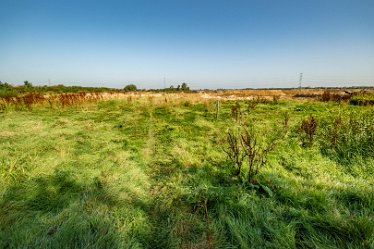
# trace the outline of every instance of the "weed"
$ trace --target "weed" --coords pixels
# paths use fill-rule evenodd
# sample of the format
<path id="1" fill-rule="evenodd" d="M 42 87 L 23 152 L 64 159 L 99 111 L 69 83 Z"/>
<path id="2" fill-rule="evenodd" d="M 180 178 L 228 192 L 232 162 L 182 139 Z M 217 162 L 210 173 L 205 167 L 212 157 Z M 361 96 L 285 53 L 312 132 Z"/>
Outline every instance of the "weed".
<path id="1" fill-rule="evenodd" d="M 242 147 L 241 140 L 240 142 L 241 137 L 239 137 L 233 134 L 229 128 L 227 136 L 227 143 L 228 147 L 225 151 L 230 161 L 234 163 L 234 173 L 232 173 L 236 176 L 240 175 L 243 162 L 246 156 Z"/>
<path id="2" fill-rule="evenodd" d="M 300 134 L 301 132 L 302 145 L 305 146 L 310 147 L 313 145 L 314 139 L 316 133 L 317 125 L 317 121 L 315 117 L 311 115 L 307 118 L 302 120 L 299 130 Z"/>
<path id="3" fill-rule="evenodd" d="M 372 121 L 374 117 L 371 113 L 366 115 L 352 115 L 349 117 L 343 118 L 341 115 L 331 119 L 331 121 L 325 121 L 325 124 L 322 133 L 321 147 L 322 153 L 343 164 L 348 164 L 361 159 L 370 158 L 374 158 L 374 126 Z"/>
<path id="4" fill-rule="evenodd" d="M 241 173 L 243 164 L 246 164 L 248 167 L 247 179 L 249 183 L 255 183 L 256 181 L 255 177 L 259 174 L 260 170 L 266 165 L 268 153 L 275 149 L 277 138 L 273 138 L 268 142 L 260 142 L 258 137 L 255 133 L 253 127 L 249 128 L 243 128 L 240 134 L 236 135 L 231 132 L 230 129 L 228 130 L 227 141 L 227 147 L 225 151 L 229 159 L 234 167 L 234 175 L 238 177 Z"/>
<path id="5" fill-rule="evenodd" d="M 59 106 L 63 108 L 71 106 L 75 106 L 82 105 L 88 102 L 95 102 L 102 99 L 102 94 L 97 92 L 85 93 L 87 92 L 79 92 L 77 93 L 63 93 L 56 95 L 52 95 L 46 96 L 42 94 L 38 93 L 27 93 L 23 95 L 15 96 L 4 96 L 0 97 L 0 103 L 3 107 L 4 110 L 7 107 L 12 107 L 17 110 L 21 110 L 25 108 L 30 111 L 35 105 L 43 106 L 46 101 L 51 109 L 54 105 Z"/>
<path id="6" fill-rule="evenodd" d="M 254 177 L 258 174 L 260 169 L 266 165 L 267 161 L 267 157 L 268 153 L 274 149 L 276 144 L 274 140 L 262 147 L 258 144 L 258 139 L 254 133 L 253 129 L 244 129 L 244 133 L 241 136 L 241 143 L 243 147 L 244 153 L 246 156 L 249 170 L 248 173 L 248 182 L 253 183 Z"/>
<path id="7" fill-rule="evenodd" d="M 289 121 L 290 117 L 289 112 L 285 112 L 284 115 L 284 117 L 283 124 L 286 130 L 288 130 L 289 125 Z"/>
<path id="8" fill-rule="evenodd" d="M 278 104 L 280 99 L 280 96 L 273 96 L 272 100 L 272 104 Z"/>
<path id="9" fill-rule="evenodd" d="M 247 100 L 248 109 L 249 111 L 255 109 L 258 103 L 254 100 L 249 100 L 248 102 Z"/>
<path id="10" fill-rule="evenodd" d="M 325 90 L 320 97 L 321 101 L 327 102 L 328 101 L 334 101 L 338 103 L 340 103 L 342 101 L 349 101 L 353 94 L 348 92 L 344 94 L 334 93 L 329 90 Z"/>
<path id="11" fill-rule="evenodd" d="M 241 117 L 242 114 L 240 109 L 240 105 L 237 101 L 231 108 L 231 114 L 232 118 L 236 120 L 237 121 L 239 121 Z"/>

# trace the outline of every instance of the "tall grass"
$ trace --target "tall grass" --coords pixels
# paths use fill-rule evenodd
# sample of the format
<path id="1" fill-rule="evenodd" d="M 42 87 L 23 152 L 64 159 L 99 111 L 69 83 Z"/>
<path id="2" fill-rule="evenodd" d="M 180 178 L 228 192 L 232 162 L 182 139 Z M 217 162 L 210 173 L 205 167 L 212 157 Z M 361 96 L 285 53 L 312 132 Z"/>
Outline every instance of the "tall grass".
<path id="1" fill-rule="evenodd" d="M 79 92 L 77 93 L 63 93 L 55 95 L 45 95 L 38 93 L 27 93 L 23 95 L 12 95 L 0 96 L 0 110 L 10 109 L 19 110 L 32 110 L 33 107 L 42 107 L 46 106 L 52 108 L 54 107 L 59 108 L 63 108 L 73 106 L 77 106 L 86 104 L 88 102 L 96 102 L 103 99 L 103 94 L 98 92 L 93 92 L 89 93 L 83 92 Z"/>
<path id="2" fill-rule="evenodd" d="M 51 109 L 48 102 L 31 104 L 31 112 L 23 102 L 23 108 L 6 107 L 0 114 L 0 225 L 0 248 L 374 248 L 374 180 L 372 171 L 364 170 L 359 174 L 345 169 L 357 167 L 356 160 L 363 158 L 368 168 L 374 168 L 372 144 L 372 111 L 371 107 L 352 106 L 344 103 L 285 100 L 268 103 L 256 103 L 254 108 L 243 110 L 239 122 L 232 115 L 233 101 L 220 101 L 220 115 L 215 119 L 215 100 L 201 99 L 194 94 L 154 95 L 151 99 L 138 93 L 109 99 L 104 96 L 87 102 L 86 97 L 67 97 L 65 108 L 57 97 L 53 101 Z M 227 129 L 255 123 L 259 142 L 277 136 L 277 130 L 268 127 L 287 127 L 287 136 L 283 135 L 267 158 L 267 166 L 260 169 L 256 177 L 261 184 L 255 186 L 227 175 L 227 157 L 223 150 L 221 141 L 226 138 Z M 318 120 L 312 147 L 300 146 L 300 121 L 311 115 Z M 245 107 L 247 99 L 237 104 Z"/>
<path id="3" fill-rule="evenodd" d="M 338 115 L 340 116 L 333 117 L 325 121 L 324 128 L 322 131 L 321 148 L 321 152 L 340 163 L 345 164 L 349 164 L 355 161 L 370 158 L 374 158 L 374 113 L 372 112 L 359 114 L 353 113 L 346 116 Z"/>

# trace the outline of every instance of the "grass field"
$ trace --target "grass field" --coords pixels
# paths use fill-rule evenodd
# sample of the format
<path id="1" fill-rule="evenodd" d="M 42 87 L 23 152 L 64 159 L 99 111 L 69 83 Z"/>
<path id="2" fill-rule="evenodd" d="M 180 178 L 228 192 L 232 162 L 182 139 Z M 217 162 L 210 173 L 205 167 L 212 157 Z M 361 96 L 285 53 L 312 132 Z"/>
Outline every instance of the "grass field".
<path id="1" fill-rule="evenodd" d="M 247 100 L 221 101 L 217 119 L 214 99 L 201 99 L 192 93 L 183 95 L 147 95 L 117 99 L 110 98 L 62 107 L 36 104 L 33 108 L 4 107 L 0 115 L 0 248 L 374 248 L 374 110 L 372 106 L 357 106 L 341 103 L 285 99 L 255 103 Z M 259 142 L 264 143 L 273 136 L 277 136 L 276 145 L 267 155 L 267 163 L 251 181 L 247 180 L 247 166 L 244 162 L 242 173 L 236 176 L 232 174 L 233 163 L 226 155 L 228 130 L 239 133 L 248 126 L 252 128 Z M 316 121 L 316 131 L 310 136 L 300 128 L 303 121 L 312 115 Z M 282 136 L 275 132 L 281 128 Z"/>

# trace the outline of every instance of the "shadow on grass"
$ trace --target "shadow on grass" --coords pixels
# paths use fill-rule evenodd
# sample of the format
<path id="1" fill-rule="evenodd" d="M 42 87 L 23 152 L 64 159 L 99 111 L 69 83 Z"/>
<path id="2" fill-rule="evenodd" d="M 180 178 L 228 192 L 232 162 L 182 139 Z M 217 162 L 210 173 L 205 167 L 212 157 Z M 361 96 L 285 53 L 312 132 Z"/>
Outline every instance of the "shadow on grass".
<path id="1" fill-rule="evenodd" d="M 290 225 L 294 233 L 295 242 L 296 248 L 317 248 L 321 247 L 338 248 L 372 248 L 374 241 L 374 221 L 372 218 L 374 214 L 374 196 L 372 191 L 357 188 L 354 186 L 344 187 L 346 188 L 338 187 L 314 185 L 312 181 L 306 181 L 300 190 L 291 180 L 286 177 L 282 177 L 283 185 L 273 189 L 275 194 L 273 200 L 280 209 L 279 215 L 279 219 Z"/>
<path id="2" fill-rule="evenodd" d="M 89 184 L 78 183 L 71 173 L 62 171 L 57 171 L 51 175 L 39 176 L 28 179 L 19 179 L 9 186 L 2 197 L 0 204 L 0 248 L 120 248 L 137 244 L 136 238 L 129 236 L 126 240 L 118 231 L 114 217 L 108 214 L 119 206 L 120 200 L 106 190 L 105 186 L 97 179 Z"/>
<path id="3" fill-rule="evenodd" d="M 198 206 L 201 201 L 205 201 L 209 214 L 212 234 L 221 247 L 249 248 L 372 248 L 374 241 L 374 201 L 373 191 L 359 189 L 352 186 L 343 189 L 330 187 L 322 188 L 309 182 L 301 189 L 297 187 L 293 181 L 285 176 L 273 176 L 261 175 L 260 183 L 267 185 L 275 195 L 271 196 L 267 195 L 245 183 L 225 177 L 222 172 L 225 162 L 209 162 L 206 167 L 194 166 L 187 171 L 185 184 L 190 187 L 190 191 L 179 197 L 192 206 Z M 196 212 L 202 220 L 205 212 L 201 209 Z M 189 173 L 191 179 L 187 179 Z"/>
<path id="4" fill-rule="evenodd" d="M 148 248 L 208 248 L 206 241 L 206 229 L 204 216 L 194 210 L 194 205 L 182 194 L 184 186 L 180 181 L 180 175 L 185 175 L 189 178 L 189 174 L 179 161 L 174 159 L 169 161 L 155 161 L 152 166 L 152 174 L 155 184 L 151 192 L 152 201 L 149 207 L 148 217 L 152 227 L 152 231 L 149 238 Z"/>
<path id="5" fill-rule="evenodd" d="M 0 200 L 0 248 L 172 248 L 191 247 L 206 248 L 204 234 L 204 221 L 200 221 L 201 216 L 195 216 L 189 204 L 178 201 L 180 193 L 174 190 L 173 179 L 182 169 L 182 165 L 176 161 L 164 163 L 158 162 L 154 169 L 153 181 L 161 183 L 155 187 L 151 200 L 145 200 L 138 198 L 136 193 L 131 193 L 131 189 L 127 188 L 123 189 L 127 197 L 123 199 L 118 192 L 110 192 L 106 182 L 99 177 L 91 179 L 76 176 L 73 172 L 57 170 L 52 175 L 42 175 L 14 180 L 6 189 Z"/>

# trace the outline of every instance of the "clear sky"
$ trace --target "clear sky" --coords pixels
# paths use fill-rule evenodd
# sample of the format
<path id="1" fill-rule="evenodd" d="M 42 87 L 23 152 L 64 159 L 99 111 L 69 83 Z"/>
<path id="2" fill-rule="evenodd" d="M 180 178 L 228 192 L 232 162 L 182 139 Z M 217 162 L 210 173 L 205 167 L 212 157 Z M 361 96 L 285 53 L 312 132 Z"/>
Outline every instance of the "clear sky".
<path id="1" fill-rule="evenodd" d="M 45 0 L 25 1 L 15 0 L 0 0 L 0 81 L 19 84 L 28 79 L 36 85 L 48 84 L 48 79 L 53 84 L 120 87 L 133 82 L 140 88 L 162 88 L 165 80 L 167 86 L 186 82 L 193 88 L 298 87 L 299 73 L 304 73 L 303 86 L 325 86 L 374 85 L 374 0 L 368 0 L 228 0 L 169 0 L 134 0 L 130 1 L 90 0 Z"/>

